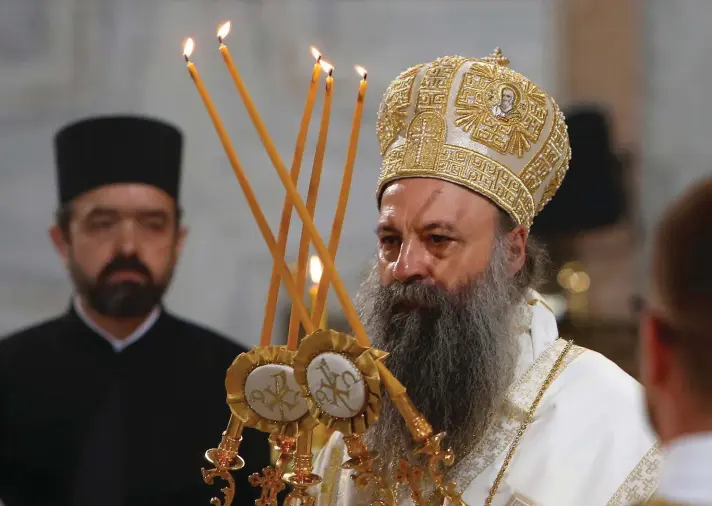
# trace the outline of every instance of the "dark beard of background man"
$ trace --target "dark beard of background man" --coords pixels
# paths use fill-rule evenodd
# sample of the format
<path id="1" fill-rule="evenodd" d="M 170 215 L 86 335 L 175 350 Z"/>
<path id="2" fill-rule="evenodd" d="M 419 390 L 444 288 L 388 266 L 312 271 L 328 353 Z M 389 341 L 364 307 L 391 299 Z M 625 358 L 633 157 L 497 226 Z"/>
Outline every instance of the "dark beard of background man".
<path id="1" fill-rule="evenodd" d="M 519 350 L 516 335 L 526 330 L 522 308 L 526 288 L 515 282 L 509 273 L 505 245 L 506 237 L 500 237 L 495 244 L 488 268 L 478 279 L 472 280 L 455 293 L 449 293 L 439 287 L 417 282 L 382 286 L 376 265 L 363 283 L 357 300 L 360 312 L 374 347 L 390 353 L 385 362 L 392 373 L 403 383 L 415 405 L 438 432 L 447 431 L 447 443 L 455 452 L 458 461 L 474 448 L 484 434 L 513 378 Z M 395 407 L 385 397 L 380 419 L 367 433 L 368 446 L 380 455 L 377 461 L 393 470 L 401 458 L 411 457 L 414 445 L 404 422 Z"/>
<path id="2" fill-rule="evenodd" d="M 174 267 L 173 260 L 162 279 L 154 280 L 149 269 L 141 262 L 137 256 L 124 256 L 118 255 L 102 270 L 95 280 L 90 278 L 74 260 L 70 258 L 69 270 L 77 291 L 86 299 L 87 304 L 101 315 L 120 318 L 135 318 L 147 316 L 156 305 L 160 303 L 171 279 Z M 145 282 L 128 281 L 110 282 L 109 277 L 118 271 L 133 271 L 145 277 Z"/>

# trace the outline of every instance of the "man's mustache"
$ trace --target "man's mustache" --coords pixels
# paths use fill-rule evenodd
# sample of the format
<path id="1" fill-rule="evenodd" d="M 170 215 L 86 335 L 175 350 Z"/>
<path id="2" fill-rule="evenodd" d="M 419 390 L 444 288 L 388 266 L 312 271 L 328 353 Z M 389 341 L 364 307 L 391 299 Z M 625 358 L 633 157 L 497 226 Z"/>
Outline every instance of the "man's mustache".
<path id="1" fill-rule="evenodd" d="M 109 263 L 104 267 L 99 276 L 99 281 L 106 281 L 108 277 L 117 272 L 126 271 L 132 271 L 142 275 L 152 281 L 153 281 L 151 272 L 148 268 L 135 254 L 131 256 L 117 256 Z"/>

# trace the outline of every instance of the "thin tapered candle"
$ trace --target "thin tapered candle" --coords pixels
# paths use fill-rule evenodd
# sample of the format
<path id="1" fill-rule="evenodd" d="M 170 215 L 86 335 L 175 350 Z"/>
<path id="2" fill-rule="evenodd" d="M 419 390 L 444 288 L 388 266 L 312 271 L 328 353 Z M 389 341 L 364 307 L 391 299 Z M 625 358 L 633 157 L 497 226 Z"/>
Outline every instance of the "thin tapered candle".
<path id="1" fill-rule="evenodd" d="M 334 263 L 322 238 L 309 214 L 305 204 L 291 178 L 263 122 L 256 109 L 247 89 L 232 60 L 226 47 L 222 52 L 232 78 L 259 135 L 284 187 L 298 214 L 303 224 L 311 235 L 314 246 L 330 279 L 345 316 L 351 327 L 359 343 L 364 346 L 370 346 L 370 341 L 362 324 L 340 276 L 336 271 Z M 221 42 L 221 50 L 225 43 Z M 310 321 L 310 328 L 313 328 Z"/>
<path id="2" fill-rule="evenodd" d="M 353 117 L 350 137 L 346 160 L 343 171 L 341 187 L 334 216 L 329 243 L 329 254 L 335 260 L 339 244 L 351 186 L 354 165 L 358 146 L 358 142 L 367 86 L 367 71 L 357 65 L 356 69 L 362 78 L 360 83 Z M 322 275 L 318 285 L 318 289 L 315 302 L 312 308 L 312 322 L 314 326 L 320 328 L 323 314 L 325 309 L 330 278 L 326 275 Z"/>
<path id="3" fill-rule="evenodd" d="M 313 332 L 314 328 L 311 322 L 310 316 L 303 303 L 302 297 L 297 291 L 296 285 L 283 256 L 277 255 L 277 245 L 268 223 L 260 207 L 255 195 L 221 119 L 201 79 L 196 67 L 189 58 L 194 46 L 192 39 L 187 39 L 184 51 L 184 55 L 189 73 L 202 99 L 235 174 L 263 237 L 274 259 L 280 262 L 281 275 L 293 300 L 302 323 Z"/>
<path id="4" fill-rule="evenodd" d="M 322 65 L 328 73 L 325 88 L 325 92 L 318 139 L 313 164 L 306 204 L 310 217 L 314 216 L 318 195 L 325 152 L 327 143 L 333 92 L 333 67 L 322 60 Z M 303 294 L 306 280 L 309 249 L 311 238 L 306 227 L 302 226 L 299 249 L 298 253 L 296 282 L 298 291 Z M 287 345 L 288 349 L 295 351 L 298 345 L 299 321 L 297 313 L 293 311 L 290 317 Z"/>
<path id="5" fill-rule="evenodd" d="M 322 68 L 320 64 L 321 54 L 313 47 L 312 52 L 316 59 L 306 100 L 295 147 L 290 174 L 295 186 L 298 180 L 308 132 L 318 86 L 319 76 Z M 280 270 L 277 260 L 273 264 L 260 341 L 260 346 L 268 346 L 271 342 L 271 338 L 274 326 L 275 316 L 279 293 L 280 281 Z M 283 258 L 285 253 L 293 208 L 289 196 L 285 195 L 277 241 L 278 248 Z"/>

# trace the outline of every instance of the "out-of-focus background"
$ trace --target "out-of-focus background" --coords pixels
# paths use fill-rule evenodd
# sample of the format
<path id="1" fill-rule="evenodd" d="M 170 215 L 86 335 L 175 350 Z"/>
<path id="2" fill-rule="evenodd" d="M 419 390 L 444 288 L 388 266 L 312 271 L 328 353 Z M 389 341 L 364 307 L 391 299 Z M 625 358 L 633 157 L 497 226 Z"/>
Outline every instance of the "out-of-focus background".
<path id="1" fill-rule="evenodd" d="M 553 94 L 567 114 L 574 152 L 571 170 L 559 194 L 533 229 L 551 246 L 554 266 L 546 291 L 560 319 L 562 335 L 607 354 L 630 372 L 634 372 L 635 297 L 645 286 L 644 270 L 649 232 L 666 203 L 695 178 L 710 170 L 712 109 L 705 95 L 712 85 L 712 69 L 703 63 L 712 45 L 712 4 L 707 0 L 229 0 L 0 0 L 0 330 L 3 334 L 65 310 L 72 288 L 46 234 L 57 202 L 52 151 L 52 135 L 63 123 L 84 115 L 121 112 L 146 113 L 176 122 L 187 134 L 182 199 L 191 233 L 167 302 L 174 311 L 219 330 L 249 346 L 257 343 L 272 262 L 180 56 L 184 39 L 191 35 L 197 44 L 193 58 L 221 112 L 273 228 L 277 228 L 284 191 L 252 127 L 218 53 L 214 30 L 223 19 L 233 21 L 228 45 L 285 160 L 290 158 L 312 66 L 309 45 L 316 45 L 336 67 L 334 106 L 316 224 L 328 236 L 340 182 L 358 81 L 352 65 L 361 64 L 369 70 L 369 86 L 360 147 L 337 266 L 353 295 L 375 250 L 375 185 L 379 164 L 375 127 L 377 105 L 389 81 L 408 66 L 449 54 L 482 57 L 500 45 L 512 68 L 525 74 Z M 309 173 L 320 107 L 318 102 L 304 165 Z M 278 335 L 284 335 L 290 307 L 285 293 L 281 299 Z M 300 227 L 293 225 L 288 248 L 290 262 L 295 259 Z M 329 318 L 339 325 L 338 305 L 332 295 Z"/>

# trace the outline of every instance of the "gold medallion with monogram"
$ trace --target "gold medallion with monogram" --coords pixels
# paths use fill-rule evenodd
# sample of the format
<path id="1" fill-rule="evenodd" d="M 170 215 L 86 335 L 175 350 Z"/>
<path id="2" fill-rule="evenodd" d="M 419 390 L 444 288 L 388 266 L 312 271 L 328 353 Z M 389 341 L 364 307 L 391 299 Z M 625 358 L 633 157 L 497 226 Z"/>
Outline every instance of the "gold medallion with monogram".
<path id="1" fill-rule="evenodd" d="M 313 429 L 318 422 L 309 414 L 308 404 L 295 378 L 293 363 L 295 353 L 280 346 L 256 347 L 237 357 L 227 372 L 226 379 L 227 403 L 233 414 L 247 427 L 255 428 L 265 432 L 278 434 L 282 436 L 295 437 L 301 432 Z"/>
<path id="2" fill-rule="evenodd" d="M 340 432 L 347 437 L 356 434 L 362 434 L 377 420 L 381 406 L 381 384 L 376 363 L 377 359 L 383 358 L 385 354 L 374 349 L 360 346 L 353 336 L 331 330 L 319 330 L 303 339 L 294 358 L 294 377 L 307 401 L 311 415 L 328 428 Z"/>

